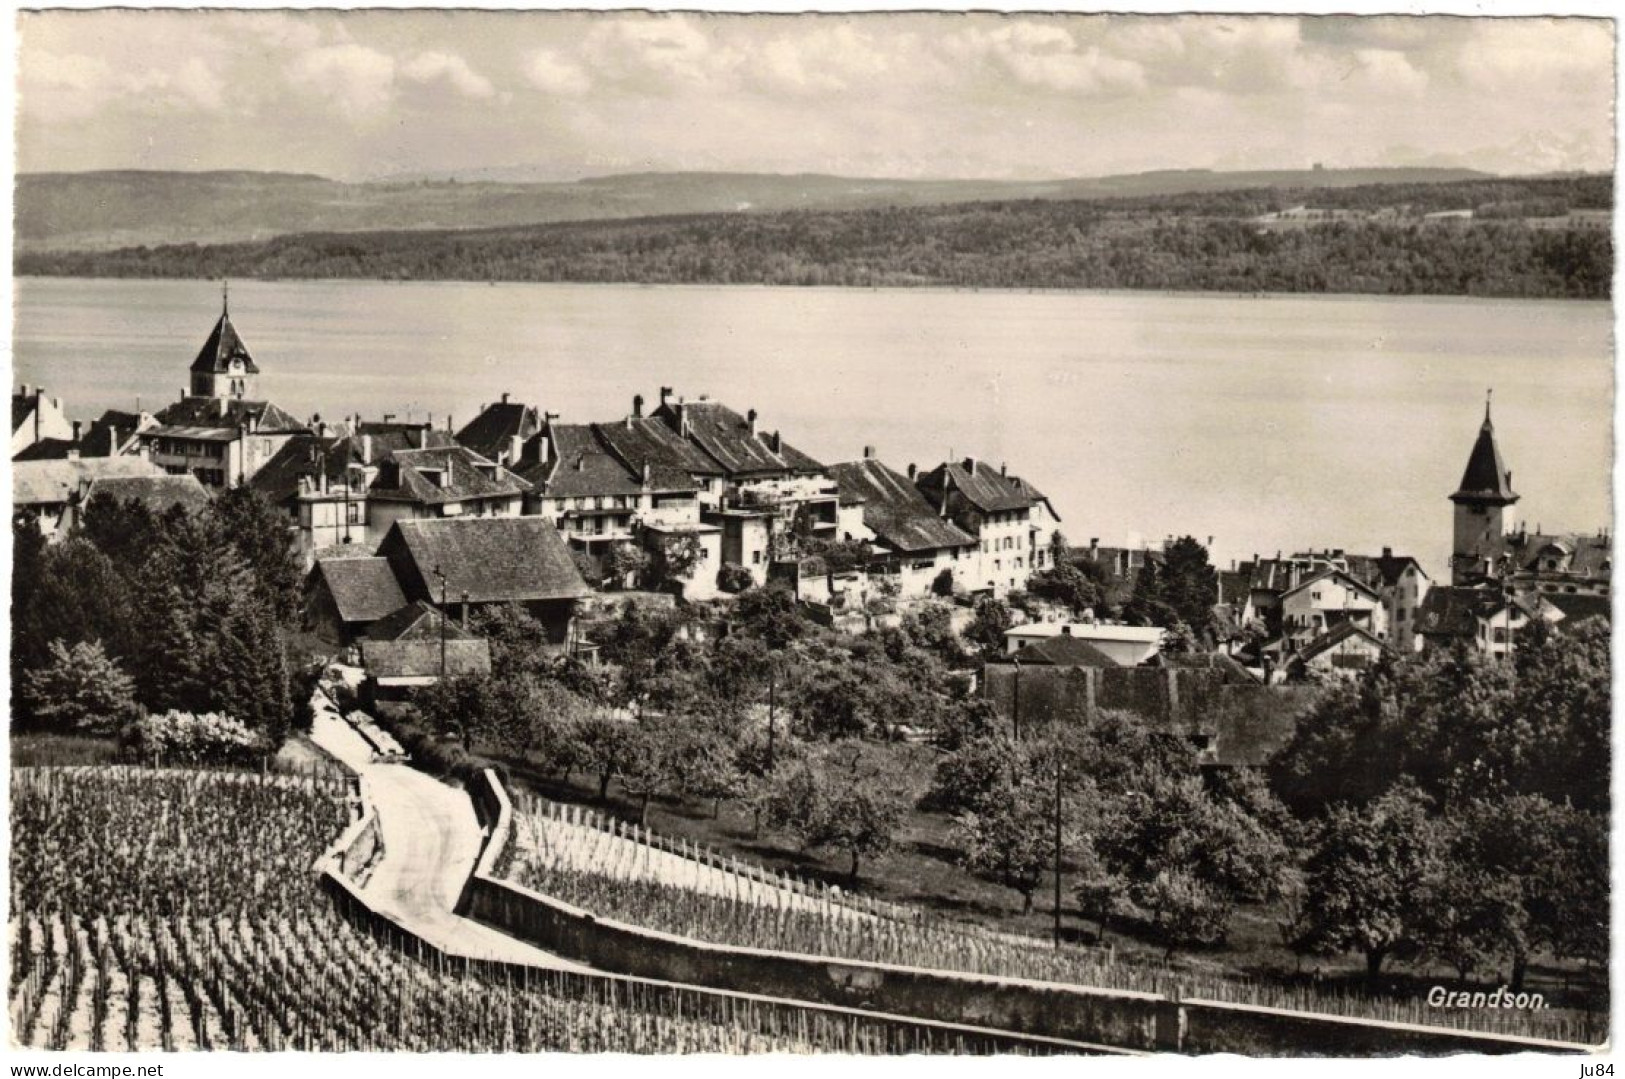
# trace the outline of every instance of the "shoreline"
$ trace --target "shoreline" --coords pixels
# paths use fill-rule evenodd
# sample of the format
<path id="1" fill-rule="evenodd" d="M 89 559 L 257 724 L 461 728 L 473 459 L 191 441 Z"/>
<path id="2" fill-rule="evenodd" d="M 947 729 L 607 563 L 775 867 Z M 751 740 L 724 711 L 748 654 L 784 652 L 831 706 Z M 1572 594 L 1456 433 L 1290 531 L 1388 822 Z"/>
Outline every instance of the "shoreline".
<path id="1" fill-rule="evenodd" d="M 688 282 L 486 280 L 465 278 L 397 279 L 370 277 L 265 278 L 244 276 L 231 281 L 255 285 L 359 285 L 437 287 L 441 286 L 509 288 L 587 288 L 598 290 L 760 291 L 822 293 L 875 293 L 969 295 L 973 294 L 1102 297 L 1139 297 L 1244 300 L 1295 300 L 1433 302 L 1589 305 L 1613 306 L 1613 297 L 1594 299 L 1571 297 L 1499 296 L 1465 293 L 1305 292 L 1281 291 L 1239 292 L 1208 290 L 994 286 L 971 286 L 936 284 L 906 285 L 800 285 L 751 282 L 726 283 Z M 13 284 L 24 281 L 59 282 L 216 282 L 212 277 L 112 275 L 73 276 L 13 273 Z"/>

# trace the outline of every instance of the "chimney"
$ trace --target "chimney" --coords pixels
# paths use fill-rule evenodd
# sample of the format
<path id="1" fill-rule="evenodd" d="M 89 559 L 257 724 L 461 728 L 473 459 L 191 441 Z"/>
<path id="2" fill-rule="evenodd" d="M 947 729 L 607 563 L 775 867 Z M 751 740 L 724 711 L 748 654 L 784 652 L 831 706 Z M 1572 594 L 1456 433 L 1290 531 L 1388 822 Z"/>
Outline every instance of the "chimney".
<path id="1" fill-rule="evenodd" d="M 503 392 L 500 399 L 500 403 L 504 405 L 508 404 L 510 396 L 508 392 Z"/>
<path id="2" fill-rule="evenodd" d="M 863 449 L 863 456 L 865 460 L 871 460 L 875 458 L 876 454 L 875 446 L 870 445 L 865 445 Z"/>
<path id="3" fill-rule="evenodd" d="M 1099 550 L 1098 549 L 1099 542 L 1098 537 L 1091 537 L 1089 541 L 1089 547 L 1092 555 Z"/>
<path id="4" fill-rule="evenodd" d="M 453 432 L 453 419 L 452 414 L 448 412 L 446 419 L 446 430 L 449 435 Z"/>
<path id="5" fill-rule="evenodd" d="M 1213 545 L 1214 541 L 1214 537 L 1210 535 L 1206 537 L 1207 542 L 1206 543 L 1207 548 L 1211 549 Z"/>
<path id="6" fill-rule="evenodd" d="M 82 420 L 72 420 L 72 441 L 76 446 L 80 443 L 82 435 Z"/>
<path id="7" fill-rule="evenodd" d="M 660 400 L 661 406 L 665 406 L 668 398 L 673 392 L 671 387 L 662 386 L 659 391 L 660 395 Z"/>
<path id="8" fill-rule="evenodd" d="M 635 394 L 632 400 L 632 418 L 642 418 L 643 414 L 644 399 L 641 394 Z"/>
<path id="9" fill-rule="evenodd" d="M 1389 560 L 1392 556 L 1392 548 L 1388 546 L 1384 546 L 1382 549 L 1382 557 Z"/>
<path id="10" fill-rule="evenodd" d="M 749 427 L 749 432 L 752 437 L 756 436 L 758 432 L 757 419 L 758 421 L 758 412 L 753 408 L 747 412 L 747 420 Z"/>
<path id="11" fill-rule="evenodd" d="M 677 406 L 677 412 L 679 423 L 679 432 L 682 437 L 688 437 L 690 433 L 690 425 L 685 404 L 680 399 Z"/>
<path id="12" fill-rule="evenodd" d="M 30 395 L 30 390 L 31 388 L 29 384 L 22 384 L 20 388 L 20 396 L 26 398 Z"/>
<path id="13" fill-rule="evenodd" d="M 974 457 L 965 457 L 962 462 L 963 469 L 968 473 L 974 473 L 976 462 Z"/>
<path id="14" fill-rule="evenodd" d="M 772 433 L 771 437 L 770 446 L 774 453 L 779 453 L 782 449 L 782 440 L 780 432 L 776 430 Z"/>
<path id="15" fill-rule="evenodd" d="M 911 462 L 907 467 L 907 474 L 910 481 L 914 481 L 916 479 L 918 470 L 915 463 Z"/>
<path id="16" fill-rule="evenodd" d="M 382 417 L 383 423 L 388 424 L 392 423 L 396 418 L 397 414 L 391 413 L 384 413 Z"/>
<path id="17" fill-rule="evenodd" d="M 369 464 L 373 462 L 372 449 L 372 439 L 370 434 L 364 434 L 360 436 L 361 440 L 361 450 L 362 460 L 364 464 Z"/>
<path id="18" fill-rule="evenodd" d="M 1008 474 L 1007 469 L 1007 463 L 1001 461 L 1000 469 L 1000 473 L 1001 477 L 1007 477 Z"/>
<path id="19" fill-rule="evenodd" d="M 650 463 L 646 461 L 642 464 L 641 475 L 641 482 L 644 487 L 648 487 L 651 484 L 652 470 Z"/>

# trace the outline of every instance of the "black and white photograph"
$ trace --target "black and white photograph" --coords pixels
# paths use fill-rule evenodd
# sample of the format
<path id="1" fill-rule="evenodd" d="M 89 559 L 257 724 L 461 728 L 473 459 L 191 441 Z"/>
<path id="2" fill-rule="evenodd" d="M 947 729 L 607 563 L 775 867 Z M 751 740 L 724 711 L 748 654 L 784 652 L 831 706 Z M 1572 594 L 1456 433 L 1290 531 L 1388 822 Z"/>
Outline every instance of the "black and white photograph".
<path id="1" fill-rule="evenodd" d="M 499 1070 L 597 1066 L 586 1054 L 752 1057 L 1042 1056 L 1188 1058 L 1438 1058 L 1461 1074 L 1514 1053 L 1543 1075 L 1610 1076 L 1616 17 L 1495 10 L 1445 13 L 72 8 L 13 10 L 9 795 L 5 1045 L 18 1063 L 187 1079 L 259 1060 L 324 1076 L 423 1064 L 421 1054 L 484 1054 Z"/>

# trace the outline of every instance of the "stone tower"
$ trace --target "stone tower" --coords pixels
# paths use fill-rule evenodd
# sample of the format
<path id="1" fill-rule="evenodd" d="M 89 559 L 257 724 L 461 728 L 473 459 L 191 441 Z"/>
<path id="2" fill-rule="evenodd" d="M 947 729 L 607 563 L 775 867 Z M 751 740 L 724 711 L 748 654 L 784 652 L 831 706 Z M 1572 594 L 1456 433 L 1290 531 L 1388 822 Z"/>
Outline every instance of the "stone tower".
<path id="1" fill-rule="evenodd" d="M 1454 520 L 1451 580 L 1453 585 L 1470 585 L 1495 576 L 1506 549 L 1504 511 L 1520 499 L 1511 487 L 1511 472 L 1506 469 L 1496 443 L 1488 400 L 1485 416 L 1458 489 L 1449 496 L 1454 505 Z"/>

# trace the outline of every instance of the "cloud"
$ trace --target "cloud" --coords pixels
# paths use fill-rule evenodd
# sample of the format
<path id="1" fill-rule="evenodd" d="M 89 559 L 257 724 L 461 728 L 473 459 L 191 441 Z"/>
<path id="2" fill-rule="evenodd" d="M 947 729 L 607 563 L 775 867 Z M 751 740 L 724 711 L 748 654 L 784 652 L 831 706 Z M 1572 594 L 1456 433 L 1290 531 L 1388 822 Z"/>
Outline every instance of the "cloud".
<path id="1" fill-rule="evenodd" d="M 494 96 L 495 90 L 490 80 L 474 71 L 461 56 L 444 52 L 430 51 L 418 54 L 400 66 L 400 73 L 403 78 L 418 83 L 445 82 L 465 96 L 478 99 L 486 99 Z"/>
<path id="2" fill-rule="evenodd" d="M 711 39 L 692 20 L 680 15 L 636 15 L 594 23 L 581 48 L 586 66 L 596 76 L 628 87 L 652 91 L 664 90 L 722 89 L 732 85 L 745 54 Z"/>
<path id="3" fill-rule="evenodd" d="M 1094 45 L 1081 45 L 1066 25 L 1021 21 L 997 23 L 990 28 L 968 28 L 946 36 L 940 45 L 948 59 L 980 66 L 983 76 L 997 83 L 1011 80 L 1027 89 L 1089 96 L 1132 92 L 1146 87 L 1145 70 L 1139 62 L 1111 54 Z"/>
<path id="4" fill-rule="evenodd" d="M 380 115 L 393 101 L 396 61 L 387 54 L 361 44 L 345 43 L 317 47 L 300 54 L 288 67 L 289 80 L 297 87 L 327 100 L 352 120 Z"/>
<path id="5" fill-rule="evenodd" d="M 583 96 L 592 88 L 592 80 L 580 66 L 550 49 L 541 49 L 532 53 L 524 67 L 524 74 L 531 85 L 546 93 L 568 96 Z"/>
<path id="6" fill-rule="evenodd" d="M 139 66 L 116 69 L 101 58 L 74 54 L 62 55 L 36 53 L 28 55 L 21 69 L 22 96 L 34 107 L 46 109 L 59 119 L 83 118 L 107 107 L 218 112 L 225 108 L 225 84 L 211 66 L 196 55 L 170 67 Z"/>

